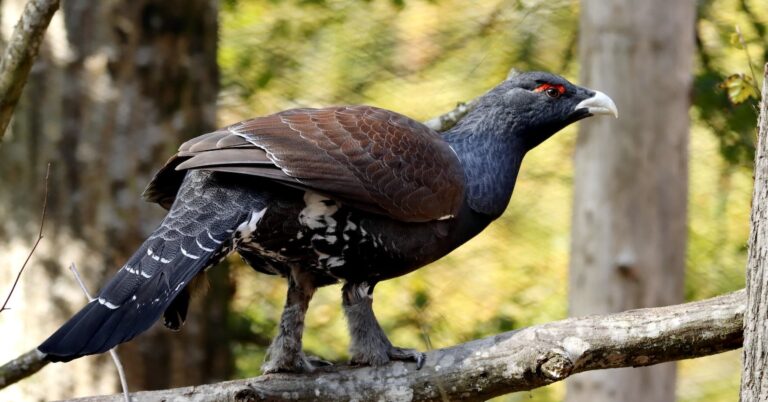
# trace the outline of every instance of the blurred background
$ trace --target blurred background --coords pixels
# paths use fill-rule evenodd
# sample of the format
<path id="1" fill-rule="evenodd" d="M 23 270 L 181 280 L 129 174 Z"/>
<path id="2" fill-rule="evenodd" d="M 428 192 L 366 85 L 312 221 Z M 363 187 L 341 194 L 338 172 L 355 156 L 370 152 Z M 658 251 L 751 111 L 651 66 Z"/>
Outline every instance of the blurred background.
<path id="1" fill-rule="evenodd" d="M 143 187 L 182 141 L 224 124 L 288 108 L 363 103 L 399 111 L 419 120 L 429 119 L 479 95 L 505 78 L 510 69 L 552 71 L 579 83 L 582 76 L 579 43 L 581 4 L 574 0 L 320 0 L 224 1 L 62 0 L 0 153 L 0 289 L 8 288 L 36 236 L 43 196 L 45 164 L 52 161 L 46 235 L 0 322 L 3 344 L 0 357 L 6 361 L 34 347 L 85 302 L 67 267 L 75 262 L 94 292 L 159 222 L 164 211 L 139 199 Z M 377 286 L 375 310 L 393 344 L 430 350 L 525 326 L 557 320 L 568 316 L 569 266 L 577 128 L 573 125 L 527 155 L 510 206 L 502 218 L 474 240 L 429 267 Z M 685 283 L 680 299 L 699 300 L 743 287 L 752 181 L 756 94 L 752 68 L 759 72 L 768 55 L 768 3 L 761 0 L 691 0 L 695 18 L 689 91 L 679 95 L 690 104 L 687 194 L 687 240 L 684 253 Z M 119 349 L 128 373 L 131 390 L 163 388 L 258 375 L 266 347 L 275 332 L 287 289 L 283 279 L 255 273 L 235 256 L 213 271 L 206 297 L 195 300 L 189 321 L 179 334 L 157 327 Z M 119 386 L 108 357 L 97 355 L 66 365 L 49 365 L 41 373 L 0 392 L 1 400 L 42 400 L 116 392 Z M 679 363 L 675 395 L 677 402 L 738 400 L 740 351 Z M 308 353 L 344 362 L 348 340 L 341 311 L 339 285 L 320 289 L 310 307 L 304 340 Z M 499 401 L 563 401 L 566 387 L 561 383 L 535 390 L 501 397 Z M 6 39 L 20 12 L 23 1 L 2 0 L 2 33 Z M 633 114 L 619 103 L 620 114 Z"/>

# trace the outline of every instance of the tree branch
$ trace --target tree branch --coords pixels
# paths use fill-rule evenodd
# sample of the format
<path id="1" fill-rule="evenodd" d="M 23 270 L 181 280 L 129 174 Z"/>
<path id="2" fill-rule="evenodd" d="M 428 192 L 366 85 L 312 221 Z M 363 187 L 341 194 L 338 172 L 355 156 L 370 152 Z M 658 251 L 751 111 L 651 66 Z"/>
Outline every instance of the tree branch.
<path id="1" fill-rule="evenodd" d="M 25 7 L 23 13 L 15 27 L 0 63 L 0 142 L 3 137 L 28 76 L 34 60 L 37 55 L 46 30 L 54 13 L 59 7 L 59 0 L 30 0 Z"/>
<path id="2" fill-rule="evenodd" d="M 466 102 L 459 102 L 456 107 L 452 110 L 424 122 L 426 126 L 436 131 L 441 132 L 448 130 L 454 126 L 467 114 L 475 108 L 477 100 L 482 96 Z M 521 73 L 514 68 L 508 70 L 507 79 L 509 79 Z"/>
<path id="3" fill-rule="evenodd" d="M 468 102 L 460 102 L 453 110 L 424 122 L 426 126 L 436 131 L 441 132 L 445 131 L 451 128 L 468 113 L 474 108 L 476 100 L 472 100 Z"/>
<path id="4" fill-rule="evenodd" d="M 37 372 L 50 362 L 43 359 L 43 354 L 35 349 L 33 349 L 12 360 L 0 367 L 0 389 L 17 382 Z"/>
<path id="5" fill-rule="evenodd" d="M 609 368 L 645 366 L 670 361 L 704 356 L 738 348 L 742 343 L 742 327 L 746 298 L 743 290 L 706 300 L 673 306 L 635 310 L 607 315 L 573 318 L 505 333 L 428 353 L 426 365 L 417 372 L 414 365 L 397 362 L 381 367 L 330 367 L 308 374 L 273 374 L 247 379 L 176 389 L 131 393 L 133 401 L 231 401 L 283 400 L 300 401 L 328 400 L 389 401 L 433 401 L 454 400 L 479 401 L 507 393 L 534 389 L 563 379 L 578 372 Z M 78 402 L 113 401 L 120 402 L 122 395 L 77 399 Z"/>

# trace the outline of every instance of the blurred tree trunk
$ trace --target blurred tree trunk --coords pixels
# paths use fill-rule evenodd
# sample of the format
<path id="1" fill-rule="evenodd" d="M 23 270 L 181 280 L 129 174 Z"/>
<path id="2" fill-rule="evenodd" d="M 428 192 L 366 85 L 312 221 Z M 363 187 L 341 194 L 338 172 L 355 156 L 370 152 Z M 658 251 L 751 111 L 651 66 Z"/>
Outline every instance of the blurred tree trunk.
<path id="1" fill-rule="evenodd" d="M 682 299 L 686 246 L 687 155 L 692 58 L 694 49 L 695 1 L 581 0 L 580 28 L 581 84 L 604 91 L 614 99 L 620 111 L 620 119 L 590 119 L 582 123 L 575 154 L 575 186 L 570 274 L 570 315 L 576 316 L 679 303 Z M 567 402 L 634 401 L 672 402 L 675 398 L 676 366 L 671 363 L 648 368 L 610 370 L 581 374 L 567 381 Z"/>
<path id="2" fill-rule="evenodd" d="M 747 305 L 744 321 L 744 347 L 743 354 L 744 370 L 742 376 L 740 398 L 741 402 L 755 402 L 768 400 L 768 377 L 765 372 L 768 368 L 768 357 L 766 353 L 768 342 L 768 297 L 765 289 L 768 282 L 768 271 L 765 266 L 768 255 L 768 187 L 768 63 L 764 67 L 762 94 L 755 164 L 755 183 L 753 193 L 747 273 Z"/>
<path id="3" fill-rule="evenodd" d="M 94 293 L 111 273 L 117 270 L 160 220 L 163 212 L 159 206 L 146 203 L 139 196 L 155 170 L 172 154 L 181 141 L 214 128 L 219 74 L 216 65 L 217 27 L 217 3 L 209 0 L 67 0 L 51 25 L 40 58 L 33 71 L 0 156 L 0 262 L 4 268 L 0 283 L 9 283 L 35 236 L 42 200 L 43 174 L 47 161 L 53 162 L 45 237 L 23 277 L 0 324 L 4 343 L 1 357 L 10 358 L 37 345 L 86 302 L 66 267 L 75 262 Z M 194 300 L 189 321 L 179 335 L 158 326 L 131 343 L 119 348 L 132 390 L 173 387 L 225 379 L 231 374 L 232 362 L 224 330 L 231 288 L 226 270 L 213 270 L 208 296 Z M 46 399 L 116 391 L 119 387 L 109 358 L 90 357 L 74 363 L 49 365 L 40 376 L 23 384 L 24 394 Z M 24 1 L 5 1 L 3 15 L 14 19 Z M 1 400 L 19 400 L 20 389 L 0 393 Z"/>

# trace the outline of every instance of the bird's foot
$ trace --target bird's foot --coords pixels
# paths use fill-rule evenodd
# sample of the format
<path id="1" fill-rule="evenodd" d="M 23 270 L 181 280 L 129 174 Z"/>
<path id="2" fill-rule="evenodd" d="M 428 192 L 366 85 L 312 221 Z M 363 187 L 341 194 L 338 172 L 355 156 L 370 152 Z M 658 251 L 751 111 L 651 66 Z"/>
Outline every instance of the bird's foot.
<path id="1" fill-rule="evenodd" d="M 267 360 L 261 367 L 263 374 L 278 373 L 312 373 L 317 367 L 329 366 L 333 363 L 314 356 L 308 356 L 301 352 L 300 353 L 291 355 L 285 354 L 269 355 Z"/>
<path id="2" fill-rule="evenodd" d="M 343 305 L 349 328 L 351 340 L 350 347 L 350 364 L 376 366 L 384 365 L 392 361 L 411 361 L 416 363 L 417 370 L 423 366 L 426 355 L 416 350 L 397 347 L 393 346 L 377 321 L 372 308 L 372 293 L 374 284 L 363 283 L 346 283 L 342 289 Z"/>
<path id="3" fill-rule="evenodd" d="M 388 344 L 388 347 L 376 350 L 372 349 L 364 350 L 360 351 L 351 357 L 350 363 L 356 365 L 360 365 L 379 366 L 384 365 L 392 361 L 398 361 L 415 362 L 417 370 L 422 368 L 426 358 L 425 354 L 417 350 L 397 347 Z"/>

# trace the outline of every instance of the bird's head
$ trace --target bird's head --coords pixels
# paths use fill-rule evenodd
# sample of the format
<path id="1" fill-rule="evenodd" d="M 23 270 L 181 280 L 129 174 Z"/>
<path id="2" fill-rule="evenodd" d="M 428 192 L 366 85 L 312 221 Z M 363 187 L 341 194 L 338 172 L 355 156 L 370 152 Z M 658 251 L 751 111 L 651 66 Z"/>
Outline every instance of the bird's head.
<path id="1" fill-rule="evenodd" d="M 566 126 L 577 121 L 594 115 L 607 114 L 618 117 L 618 112 L 615 104 L 608 96 L 601 92 L 574 85 L 562 77 L 544 72 L 528 72 L 514 75 L 490 91 L 478 100 L 474 113 L 476 117 L 475 123 L 480 125 L 481 131 L 492 132 L 505 136 L 515 136 L 528 151 Z"/>

